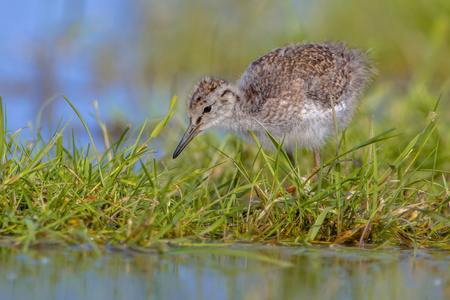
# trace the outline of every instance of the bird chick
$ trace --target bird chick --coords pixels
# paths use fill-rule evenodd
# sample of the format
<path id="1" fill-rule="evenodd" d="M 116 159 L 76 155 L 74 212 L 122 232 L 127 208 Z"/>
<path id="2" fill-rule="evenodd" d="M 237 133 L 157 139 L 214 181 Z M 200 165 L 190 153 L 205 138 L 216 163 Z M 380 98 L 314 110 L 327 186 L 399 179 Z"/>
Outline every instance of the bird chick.
<path id="1" fill-rule="evenodd" d="M 267 133 L 266 129 L 276 139 L 281 142 L 293 165 L 295 165 L 293 152 L 297 147 L 314 150 L 314 169 L 320 165 L 319 149 L 335 131 L 333 110 L 336 116 L 338 129 L 341 130 L 347 127 L 360 101 L 362 92 L 369 80 L 372 70 L 365 53 L 355 49 L 349 49 L 342 43 L 315 44 L 295 44 L 277 49 L 259 58 L 250 65 L 236 84 L 212 77 L 205 77 L 197 83 L 188 99 L 189 126 L 174 153 L 173 158 L 177 157 L 193 138 L 203 131 L 213 128 L 219 128 L 231 131 L 247 140 L 253 141 L 250 131 L 255 135 L 263 147 L 274 147 Z"/>

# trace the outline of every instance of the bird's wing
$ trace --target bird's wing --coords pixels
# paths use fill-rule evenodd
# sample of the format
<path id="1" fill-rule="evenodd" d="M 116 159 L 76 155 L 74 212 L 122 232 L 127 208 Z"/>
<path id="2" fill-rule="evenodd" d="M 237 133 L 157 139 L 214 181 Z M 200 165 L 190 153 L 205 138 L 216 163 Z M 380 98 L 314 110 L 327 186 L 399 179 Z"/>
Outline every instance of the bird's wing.
<path id="1" fill-rule="evenodd" d="M 343 53 L 337 53 L 325 45 L 318 44 L 300 45 L 294 45 L 275 50 L 261 57 L 250 65 L 241 80 L 248 99 L 256 105 L 256 107 L 261 107 L 268 98 L 282 98 L 285 100 L 297 102 L 302 101 L 306 98 L 320 103 L 325 106 L 331 105 L 330 98 L 331 96 L 334 102 L 338 103 L 342 95 L 348 87 L 349 81 L 349 73 L 346 67 L 346 61 Z"/>

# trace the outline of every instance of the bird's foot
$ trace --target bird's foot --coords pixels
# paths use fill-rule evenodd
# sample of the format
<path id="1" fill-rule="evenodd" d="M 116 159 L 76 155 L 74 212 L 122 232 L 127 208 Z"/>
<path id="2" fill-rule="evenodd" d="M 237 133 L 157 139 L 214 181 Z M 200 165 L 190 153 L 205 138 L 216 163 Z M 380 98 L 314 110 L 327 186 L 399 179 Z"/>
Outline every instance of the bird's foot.
<path id="1" fill-rule="evenodd" d="M 301 177 L 300 179 L 303 185 L 303 189 L 306 190 L 310 190 L 311 188 L 310 181 L 307 181 L 307 178 L 309 177 L 303 176 L 305 177 Z M 292 184 L 285 188 L 285 192 L 289 194 L 294 194 L 297 190 L 296 186 L 293 184 Z"/>
<path id="2" fill-rule="evenodd" d="M 310 174 L 316 173 L 315 174 L 311 176 L 311 175 L 306 176 L 306 175 L 301 178 L 305 181 L 303 182 L 312 182 L 317 181 L 319 176 L 318 177 L 318 173 L 319 172 L 315 173 L 319 168 L 319 166 L 314 166 L 311 170 Z"/>
<path id="3" fill-rule="evenodd" d="M 318 173 L 317 173 L 312 176 L 310 175 L 306 175 L 300 178 L 304 186 L 305 191 L 306 190 L 309 190 L 311 187 L 311 182 L 314 182 L 318 180 Z M 292 184 L 285 188 L 285 192 L 291 194 L 295 193 L 297 190 L 296 186 L 293 184 Z M 318 166 L 314 166 L 311 170 L 310 174 L 311 174 L 317 171 L 319 168 Z"/>
<path id="4" fill-rule="evenodd" d="M 293 193 L 296 191 L 296 186 L 292 184 L 286 188 L 285 189 L 286 193 L 292 194 Z"/>

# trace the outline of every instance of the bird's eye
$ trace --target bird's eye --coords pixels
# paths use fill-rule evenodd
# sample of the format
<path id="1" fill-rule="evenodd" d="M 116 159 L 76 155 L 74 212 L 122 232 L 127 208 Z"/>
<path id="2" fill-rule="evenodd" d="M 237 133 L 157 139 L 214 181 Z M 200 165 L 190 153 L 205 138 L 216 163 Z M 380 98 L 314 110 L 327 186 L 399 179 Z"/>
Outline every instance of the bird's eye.
<path id="1" fill-rule="evenodd" d="M 211 110 L 211 106 L 206 106 L 204 109 L 204 113 L 209 113 Z"/>

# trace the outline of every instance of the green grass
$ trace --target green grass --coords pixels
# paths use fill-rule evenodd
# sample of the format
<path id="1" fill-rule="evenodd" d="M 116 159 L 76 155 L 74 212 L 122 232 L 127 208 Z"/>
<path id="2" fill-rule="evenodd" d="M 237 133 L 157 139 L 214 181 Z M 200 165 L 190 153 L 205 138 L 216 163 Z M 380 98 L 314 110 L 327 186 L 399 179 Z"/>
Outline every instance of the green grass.
<path id="1" fill-rule="evenodd" d="M 6 109 L 2 106 L 0 117 L 0 241 L 26 249 L 39 243 L 86 244 L 97 251 L 104 246 L 138 248 L 155 247 L 163 252 L 169 244 L 192 244 L 210 242 L 223 244 L 265 242 L 288 245 L 335 244 L 382 246 L 387 243 L 417 248 L 422 247 L 450 248 L 448 164 L 442 153 L 441 131 L 438 104 L 433 106 L 405 130 L 378 129 L 372 117 L 362 126 L 351 126 L 349 132 L 339 133 L 336 143 L 330 142 L 323 152 L 323 167 L 317 172 L 319 180 L 305 183 L 301 177 L 307 173 L 309 156 L 299 155 L 299 168 L 293 170 L 283 150 L 268 153 L 254 145 L 244 145 L 236 138 L 228 135 L 223 142 L 211 141 L 212 133 L 197 138 L 175 162 L 169 156 L 156 159 L 151 144 L 161 134 L 178 138 L 178 130 L 165 126 L 174 114 L 175 96 L 166 117 L 150 130 L 146 121 L 134 139 L 129 138 L 128 127 L 117 141 L 113 141 L 98 113 L 99 126 L 103 129 L 106 151 L 101 151 L 92 138 L 88 127 L 74 106 L 66 99 L 82 122 L 92 141 L 83 147 L 76 146 L 74 134 L 67 133 L 68 124 L 60 124 L 50 139 L 46 141 L 39 133 L 36 140 L 30 142 L 21 137 L 21 130 L 14 132 L 8 131 Z M 293 195 L 285 193 L 285 187 L 293 183 L 299 191 Z"/>

